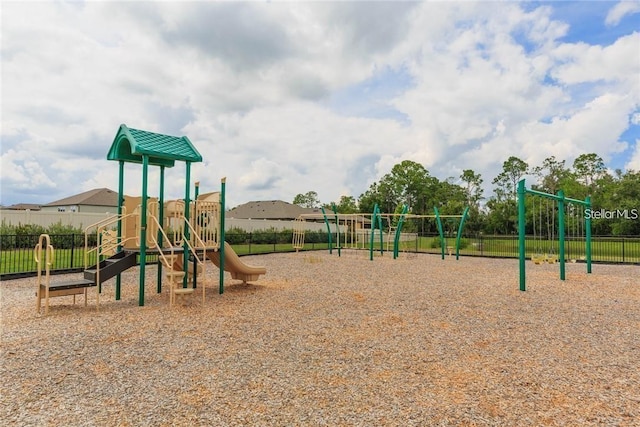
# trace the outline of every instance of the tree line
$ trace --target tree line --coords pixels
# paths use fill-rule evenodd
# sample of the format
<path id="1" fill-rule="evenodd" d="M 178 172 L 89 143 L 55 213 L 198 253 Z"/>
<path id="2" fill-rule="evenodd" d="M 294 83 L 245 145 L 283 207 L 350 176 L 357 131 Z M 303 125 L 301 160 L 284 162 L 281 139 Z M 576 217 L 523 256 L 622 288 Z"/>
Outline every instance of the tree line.
<path id="1" fill-rule="evenodd" d="M 588 215 L 592 217 L 592 231 L 594 235 L 640 235 L 640 172 L 631 170 L 625 172 L 621 170 L 609 171 L 600 156 L 594 153 L 579 155 L 570 166 L 552 156 L 547 158 L 539 165 L 530 165 L 520 158 L 512 156 L 503 162 L 501 173 L 492 178 L 493 194 L 485 198 L 482 175 L 470 169 L 465 170 L 457 177 L 451 177 L 441 180 L 434 176 L 421 164 L 410 160 L 405 160 L 393 166 L 391 170 L 358 197 L 344 196 L 334 203 L 339 213 L 372 213 L 376 203 L 382 212 L 399 213 L 404 205 L 408 206 L 410 214 L 429 215 L 434 213 L 434 205 L 442 214 L 459 215 L 469 206 L 469 216 L 464 228 L 468 233 L 513 234 L 517 233 L 517 184 L 524 176 L 534 177 L 526 183 L 531 189 L 555 195 L 561 188 L 567 197 L 580 200 L 591 197 L 592 212 L 581 211 L 571 215 L 574 223 Z M 557 222 L 557 206 L 550 206 L 538 197 L 527 197 L 527 233 L 548 233 L 550 224 Z M 295 196 L 293 203 L 305 207 L 316 208 L 322 206 L 330 209 L 332 203 L 321 203 L 315 190 Z"/>

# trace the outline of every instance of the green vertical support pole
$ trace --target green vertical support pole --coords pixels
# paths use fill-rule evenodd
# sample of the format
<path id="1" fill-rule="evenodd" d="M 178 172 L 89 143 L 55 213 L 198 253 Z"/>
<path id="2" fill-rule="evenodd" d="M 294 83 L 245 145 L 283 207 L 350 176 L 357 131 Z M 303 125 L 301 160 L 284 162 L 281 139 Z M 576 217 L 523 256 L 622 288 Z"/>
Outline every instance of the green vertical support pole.
<path id="1" fill-rule="evenodd" d="M 382 217 L 380 211 L 380 209 L 378 209 L 378 214 L 377 218 L 380 238 L 380 254 L 383 255 L 384 253 L 384 240 L 383 231 Z"/>
<path id="2" fill-rule="evenodd" d="M 327 216 L 325 212 L 324 207 L 320 207 L 323 214 L 324 220 L 327 230 L 328 234 L 329 254 L 332 254 L 333 245 L 332 244 L 332 238 L 331 231 Z"/>
<path id="3" fill-rule="evenodd" d="M 518 182 L 517 194 L 518 200 L 518 223 L 519 245 L 519 286 L 520 291 L 526 291 L 526 285 L 525 242 L 525 197 L 526 193 L 525 186 L 525 180 L 523 179 Z"/>
<path id="4" fill-rule="evenodd" d="M 408 205 L 403 205 L 403 209 L 400 217 L 398 223 L 395 234 L 394 239 L 393 259 L 397 259 L 399 255 L 399 241 L 401 236 L 401 232 L 406 214 L 408 209 Z"/>
<path id="5" fill-rule="evenodd" d="M 200 184 L 198 180 L 194 185 L 194 206 L 196 214 L 198 212 L 197 208 L 197 204 L 199 193 L 199 186 Z M 193 272 L 193 288 L 196 289 L 197 287 L 197 263 L 194 259 Z M 196 222 L 200 219 L 196 218 Z M 202 261 L 204 262 L 204 258 Z"/>
<path id="6" fill-rule="evenodd" d="M 164 227 L 164 188 L 165 166 L 161 166 L 160 169 L 159 209 L 159 220 L 161 227 Z M 161 262 L 157 262 L 157 293 L 162 293 L 162 274 L 163 266 Z M 157 240 L 160 247 L 163 247 L 163 236 L 162 231 L 160 228 L 157 233 Z"/>
<path id="7" fill-rule="evenodd" d="M 377 218 L 379 214 L 379 208 L 377 204 L 376 205 L 375 203 L 374 208 L 372 215 L 371 226 L 370 248 L 370 260 L 373 260 L 373 251 L 375 229 L 377 222 Z"/>
<path id="8" fill-rule="evenodd" d="M 558 211 L 558 223 L 559 245 L 560 276 L 560 280 L 565 280 L 566 275 L 565 256 L 565 210 L 564 212 L 565 204 L 565 198 L 563 190 L 559 190 L 557 193 Z"/>
<path id="9" fill-rule="evenodd" d="M 221 179 L 220 212 L 220 253 L 220 267 L 219 290 L 219 294 L 223 294 L 224 290 L 224 274 L 225 252 L 224 248 L 225 244 L 225 201 L 226 181 L 226 177 Z"/>
<path id="10" fill-rule="evenodd" d="M 441 219 L 439 215 L 439 212 L 436 206 L 434 206 L 434 210 L 436 219 L 437 226 L 440 237 L 441 249 L 441 259 L 444 260 L 445 258 L 445 242 L 443 229 Z"/>
<path id="11" fill-rule="evenodd" d="M 183 266 L 185 273 L 183 277 L 183 288 L 187 288 L 188 278 L 188 271 L 189 267 L 188 263 L 189 253 L 189 247 L 187 242 L 190 240 L 190 231 L 186 223 L 190 218 L 190 178 L 191 162 L 186 162 L 185 194 L 184 201 L 185 205 L 184 212 L 184 217 L 185 221 L 184 228 L 183 257 Z"/>
<path id="12" fill-rule="evenodd" d="M 124 201 L 124 161 L 120 159 L 119 164 L 119 175 L 118 198 L 118 207 L 117 212 L 118 216 L 117 229 L 117 235 L 118 243 L 117 252 L 122 252 L 122 246 L 121 244 L 122 240 L 122 209 Z M 115 299 L 120 301 L 121 297 L 121 274 L 116 275 L 115 295 Z"/>
<path id="13" fill-rule="evenodd" d="M 460 242 L 462 234 L 463 227 L 467 216 L 468 215 L 469 207 L 467 206 L 463 212 L 458 229 L 458 231 L 456 239 L 456 260 L 459 260 L 459 254 Z"/>
<path id="14" fill-rule="evenodd" d="M 337 235 L 336 240 L 338 252 L 338 255 L 340 258 L 341 254 L 340 236 L 339 227 L 339 221 L 337 212 L 337 208 L 335 204 L 336 203 L 332 203 L 332 211 L 333 209 L 336 225 L 336 231 Z"/>
<path id="15" fill-rule="evenodd" d="M 587 273 L 592 273 L 592 268 L 591 237 L 591 217 L 589 214 L 585 219 L 585 235 L 586 233 L 585 240 L 586 238 L 585 245 L 586 245 L 585 250 L 585 254 L 587 266 Z M 585 200 L 586 207 L 590 212 L 591 206 L 591 199 L 588 195 Z"/>
<path id="16" fill-rule="evenodd" d="M 145 286 L 146 254 L 146 239 L 147 217 L 147 205 L 148 193 L 147 189 L 148 181 L 148 177 L 149 155 L 143 155 L 142 193 L 142 197 L 140 219 L 140 265 L 139 288 L 139 306 L 144 306 Z"/>

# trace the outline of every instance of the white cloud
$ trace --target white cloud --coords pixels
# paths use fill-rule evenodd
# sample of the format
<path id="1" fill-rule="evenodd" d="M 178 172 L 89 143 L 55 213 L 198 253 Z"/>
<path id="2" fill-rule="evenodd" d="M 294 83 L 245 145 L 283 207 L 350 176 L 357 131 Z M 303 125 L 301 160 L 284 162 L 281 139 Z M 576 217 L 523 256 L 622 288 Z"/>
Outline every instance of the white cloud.
<path id="1" fill-rule="evenodd" d="M 614 44 L 604 47 L 596 45 L 592 46 L 585 43 L 559 45 L 552 54 L 557 64 L 552 70 L 551 74 L 563 84 L 578 84 L 588 82 L 622 82 L 621 90 L 638 89 L 637 77 L 640 72 L 640 62 L 638 58 L 638 50 L 640 46 L 640 33 L 636 32 L 630 35 L 620 37 Z M 611 90 L 613 88 L 604 86 L 605 89 Z"/>
<path id="2" fill-rule="evenodd" d="M 618 3 L 610 9 L 605 20 L 605 24 L 608 26 L 614 26 L 618 25 L 623 18 L 628 15 L 634 14 L 640 12 L 640 3 L 636 1 L 625 0 Z"/>
<path id="3" fill-rule="evenodd" d="M 507 157 L 514 154 L 535 163 L 551 155 L 567 159 L 590 150 L 606 158 L 625 148 L 618 140 L 640 105 L 638 50 L 640 34 L 626 35 L 606 47 L 561 42 L 569 25 L 552 19 L 553 4 L 524 11 L 520 3 L 450 2 L 387 3 L 381 2 L 216 3 L 212 2 L 46 3 L 11 2 L 3 4 L 2 195 L 26 202 L 47 202 L 95 187 L 117 187 L 117 163 L 105 159 L 119 125 L 189 137 L 204 157 L 203 164 L 193 164 L 191 180 L 201 180 L 201 192 L 219 190 L 220 178 L 227 175 L 227 199 L 230 206 L 261 198 L 291 200 L 296 194 L 316 190 L 322 202 L 337 201 L 342 194 L 358 196 L 405 158 L 421 163 L 441 179 L 472 168 L 489 183 Z M 336 94 L 366 93 L 364 86 L 378 94 L 370 100 L 349 98 L 350 103 L 379 103 L 397 114 L 362 117 L 379 105 L 342 110 L 333 103 Z M 167 198 L 180 197 L 185 188 L 183 164 L 166 171 Z M 127 165 L 125 192 L 140 194 L 140 166 Z M 383 69 L 404 78 L 393 90 L 384 90 Z M 153 169 L 148 179 L 153 193 L 159 186 L 159 173 Z"/>
<path id="4" fill-rule="evenodd" d="M 628 170 L 632 170 L 640 172 L 640 140 L 636 139 L 635 144 L 635 149 L 628 162 L 624 167 Z"/>

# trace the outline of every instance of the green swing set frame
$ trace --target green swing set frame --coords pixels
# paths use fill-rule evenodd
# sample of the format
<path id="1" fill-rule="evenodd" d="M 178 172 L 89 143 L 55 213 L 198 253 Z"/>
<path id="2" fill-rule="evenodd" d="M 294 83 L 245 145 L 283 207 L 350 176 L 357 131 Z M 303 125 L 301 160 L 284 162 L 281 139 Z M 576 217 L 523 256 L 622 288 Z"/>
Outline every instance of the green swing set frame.
<path id="1" fill-rule="evenodd" d="M 584 201 L 565 197 L 563 190 L 559 190 L 556 195 L 546 193 L 526 188 L 524 179 L 519 181 L 517 189 L 518 203 L 519 266 L 519 271 L 520 291 L 526 291 L 526 217 L 525 198 L 527 194 L 546 198 L 554 201 L 558 203 L 558 230 L 559 248 L 558 261 L 560 265 L 560 280 L 565 280 L 566 276 L 565 243 L 565 204 L 570 203 L 582 205 L 587 209 L 591 209 L 591 201 L 590 196 L 587 196 Z M 587 273 L 592 273 L 591 250 L 591 219 L 587 216 L 585 219 L 585 257 Z"/>

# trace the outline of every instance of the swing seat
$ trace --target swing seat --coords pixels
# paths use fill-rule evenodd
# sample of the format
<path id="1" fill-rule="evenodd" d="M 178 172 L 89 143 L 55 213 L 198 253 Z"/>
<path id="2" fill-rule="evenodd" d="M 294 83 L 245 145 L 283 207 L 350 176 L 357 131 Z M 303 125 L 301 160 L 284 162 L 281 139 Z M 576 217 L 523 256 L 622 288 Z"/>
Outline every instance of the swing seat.
<path id="1" fill-rule="evenodd" d="M 549 254 L 551 255 L 546 255 L 546 262 L 550 264 L 554 264 L 558 262 L 558 257 L 554 254 Z"/>
<path id="2" fill-rule="evenodd" d="M 534 254 L 531 256 L 531 260 L 535 263 L 533 264 L 539 265 L 545 262 L 546 260 L 546 255 L 540 254 Z"/>

